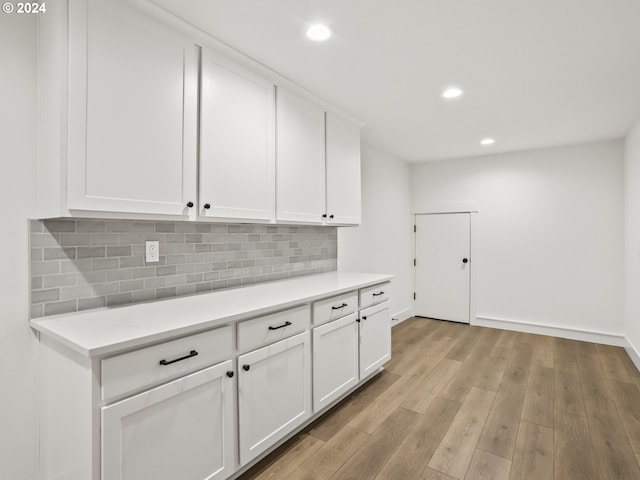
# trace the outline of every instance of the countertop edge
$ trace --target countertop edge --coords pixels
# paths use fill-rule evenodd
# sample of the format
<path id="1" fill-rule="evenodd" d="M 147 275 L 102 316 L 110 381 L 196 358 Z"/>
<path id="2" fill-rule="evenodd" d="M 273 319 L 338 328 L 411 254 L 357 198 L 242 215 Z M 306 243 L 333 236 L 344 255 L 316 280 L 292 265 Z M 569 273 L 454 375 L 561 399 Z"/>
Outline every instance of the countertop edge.
<path id="1" fill-rule="evenodd" d="M 92 347 L 87 346 L 62 333 L 60 326 L 65 324 L 68 319 L 69 324 L 75 321 L 77 314 L 42 317 L 30 320 L 30 326 L 41 334 L 45 335 L 78 353 L 86 357 L 100 357 L 122 352 L 132 349 L 154 344 L 195 333 L 238 321 L 272 313 L 298 305 L 310 303 L 321 299 L 393 280 L 394 275 L 384 274 L 355 273 L 359 275 L 371 275 L 370 280 L 355 282 L 343 286 L 337 289 L 317 289 L 307 295 L 284 301 L 276 301 L 264 304 L 256 308 L 241 310 L 231 314 L 203 321 L 196 321 L 192 323 L 139 336 L 133 336 L 129 339 Z M 188 298 L 201 300 L 208 298 L 214 303 L 216 295 L 220 296 L 224 291 L 164 300 L 162 302 L 188 302 Z M 296 283 L 301 280 L 308 281 L 328 274 L 317 274 L 284 281 L 283 285 Z M 243 287 L 235 290 L 255 289 L 280 282 L 273 282 L 247 287 Z M 112 310 L 121 312 L 134 308 L 138 305 L 128 305 Z M 83 312 L 83 316 L 90 318 L 84 321 L 91 321 L 92 312 Z M 109 321 L 102 320 L 101 325 Z"/>

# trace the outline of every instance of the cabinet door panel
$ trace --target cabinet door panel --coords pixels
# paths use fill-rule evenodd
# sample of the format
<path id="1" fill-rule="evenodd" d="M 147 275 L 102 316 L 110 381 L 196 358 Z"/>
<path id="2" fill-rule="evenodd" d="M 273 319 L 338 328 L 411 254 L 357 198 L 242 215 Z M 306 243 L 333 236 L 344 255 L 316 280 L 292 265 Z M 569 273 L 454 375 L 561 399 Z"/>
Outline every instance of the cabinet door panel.
<path id="1" fill-rule="evenodd" d="M 344 119 L 327 111 L 326 118 L 326 152 L 327 204 L 328 222 L 338 224 L 359 224 L 361 219 L 361 178 L 360 131 L 359 127 Z"/>
<path id="2" fill-rule="evenodd" d="M 360 311 L 359 336 L 360 334 L 360 380 L 374 373 L 385 363 L 391 358 L 391 320 L 387 301 L 378 305 Z"/>
<path id="3" fill-rule="evenodd" d="M 187 215 L 186 201 L 195 201 L 195 180 L 197 101 L 197 54 L 195 45 L 185 38 L 121 2 L 103 2 L 98 0 L 72 2 L 70 9 L 70 71 L 68 205 L 70 209 L 158 214 Z"/>
<path id="4" fill-rule="evenodd" d="M 353 313 L 343 318 L 313 329 L 313 387 L 314 412 L 318 412 L 335 400 L 357 383 L 358 379 L 358 329 L 356 321 L 357 314 Z"/>
<path id="5" fill-rule="evenodd" d="M 274 87 L 271 82 L 211 52 L 204 50 L 202 56 L 201 85 L 200 182 L 199 200 L 201 215 L 216 217 L 237 218 L 267 221 L 273 219 L 275 202 L 275 108 Z M 202 209 L 205 203 L 211 204 L 211 209 Z"/>
<path id="6" fill-rule="evenodd" d="M 239 373 L 238 385 L 239 407 L 240 463 L 244 465 L 303 423 L 311 414 L 311 386 L 310 335 L 308 331 L 238 357 Z"/>
<path id="7" fill-rule="evenodd" d="M 322 224 L 325 211 L 325 156 L 324 111 L 321 107 L 284 89 L 277 88 L 277 113 L 276 142 L 277 186 L 276 215 L 278 220 Z"/>
<path id="8" fill-rule="evenodd" d="M 232 396 L 233 380 L 227 377 L 226 372 L 232 369 L 230 360 L 122 401 L 102 408 L 102 479 L 107 480 L 138 480 L 143 479 L 166 480 L 213 480 L 224 479 L 234 471 L 234 453 Z"/>

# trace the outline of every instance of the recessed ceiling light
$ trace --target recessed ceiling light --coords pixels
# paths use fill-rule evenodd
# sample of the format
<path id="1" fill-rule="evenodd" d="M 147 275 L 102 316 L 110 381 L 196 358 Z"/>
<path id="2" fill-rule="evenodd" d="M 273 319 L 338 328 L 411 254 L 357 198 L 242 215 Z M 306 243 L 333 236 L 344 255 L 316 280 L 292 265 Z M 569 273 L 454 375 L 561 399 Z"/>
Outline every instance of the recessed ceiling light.
<path id="1" fill-rule="evenodd" d="M 463 90 L 458 87 L 450 87 L 446 89 L 442 92 L 442 97 L 446 99 L 453 99 L 458 98 L 464 94 Z"/>
<path id="2" fill-rule="evenodd" d="M 306 32 L 307 37 L 312 40 L 319 42 L 327 40 L 331 35 L 331 31 L 326 25 L 320 24 L 314 24 L 309 27 Z"/>
<path id="3" fill-rule="evenodd" d="M 484 146 L 488 146 L 493 144 L 495 143 L 495 139 L 491 138 L 485 138 L 479 143 Z"/>

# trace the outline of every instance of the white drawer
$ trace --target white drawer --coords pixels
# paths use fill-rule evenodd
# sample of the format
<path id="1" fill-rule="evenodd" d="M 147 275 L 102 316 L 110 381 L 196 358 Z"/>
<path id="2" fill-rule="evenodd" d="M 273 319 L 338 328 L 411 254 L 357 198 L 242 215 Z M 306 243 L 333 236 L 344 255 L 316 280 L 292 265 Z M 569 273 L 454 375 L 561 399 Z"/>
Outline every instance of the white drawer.
<path id="1" fill-rule="evenodd" d="M 317 325 L 325 323 L 329 321 L 337 319 L 350 314 L 357 310 L 357 292 L 354 291 L 318 301 L 313 303 L 313 323 Z"/>
<path id="2" fill-rule="evenodd" d="M 238 350 L 244 351 L 281 340 L 290 336 L 304 331 L 308 329 L 310 325 L 310 307 L 306 305 L 249 320 L 243 321 L 238 323 Z"/>
<path id="3" fill-rule="evenodd" d="M 360 290 L 360 309 L 365 308 L 370 306 L 376 304 L 380 303 L 389 299 L 389 290 L 390 282 L 385 282 L 387 283 L 380 284 L 365 288 Z"/>
<path id="4" fill-rule="evenodd" d="M 128 393 L 142 390 L 230 358 L 233 352 L 232 326 L 227 326 L 155 345 L 101 360 L 102 390 L 102 398 L 105 402 Z"/>

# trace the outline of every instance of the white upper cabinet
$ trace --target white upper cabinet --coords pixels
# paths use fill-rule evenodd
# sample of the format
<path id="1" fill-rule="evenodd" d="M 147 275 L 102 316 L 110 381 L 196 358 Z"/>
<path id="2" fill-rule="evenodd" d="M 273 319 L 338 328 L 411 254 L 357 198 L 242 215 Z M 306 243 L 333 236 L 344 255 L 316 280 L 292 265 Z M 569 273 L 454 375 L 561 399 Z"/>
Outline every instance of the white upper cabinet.
<path id="1" fill-rule="evenodd" d="M 203 50 L 201 69 L 200 149 L 199 180 L 199 215 L 206 217 L 218 217 L 262 221 L 273 221 L 275 212 L 275 88 L 272 82 L 208 50 Z"/>
<path id="2" fill-rule="evenodd" d="M 276 217 L 278 221 L 297 222 L 311 224 L 322 224 L 326 213 L 325 204 L 325 154 L 324 109 L 316 104 L 283 88 L 277 88 L 277 123 L 276 130 L 277 176 Z"/>
<path id="3" fill-rule="evenodd" d="M 178 33 L 124 3 L 103 0 L 70 1 L 69 10 L 69 113 L 68 194 L 67 205 L 69 209 L 150 214 L 189 215 L 188 202 L 195 202 L 197 95 L 197 48 L 189 38 Z"/>
<path id="4" fill-rule="evenodd" d="M 361 172 L 360 135 L 360 128 L 351 122 L 331 112 L 326 112 L 326 201 L 327 223 L 332 224 L 359 224 L 361 220 Z"/>
<path id="5" fill-rule="evenodd" d="M 360 223 L 361 213 L 360 142 L 360 127 L 350 121 L 331 112 L 326 113 L 322 107 L 311 101 L 282 88 L 277 89 L 277 183 L 276 217 L 278 221 L 344 225 L 355 225 Z"/>

